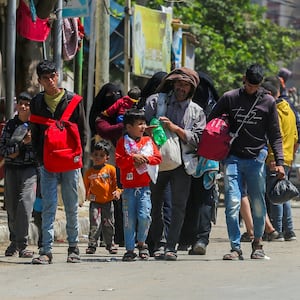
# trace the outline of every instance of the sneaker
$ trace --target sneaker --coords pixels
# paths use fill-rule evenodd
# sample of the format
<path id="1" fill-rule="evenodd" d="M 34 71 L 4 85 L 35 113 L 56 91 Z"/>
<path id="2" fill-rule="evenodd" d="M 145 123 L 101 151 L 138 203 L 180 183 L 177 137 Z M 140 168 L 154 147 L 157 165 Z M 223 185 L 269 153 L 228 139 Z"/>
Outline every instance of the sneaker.
<path id="1" fill-rule="evenodd" d="M 228 260 L 232 261 L 239 260 L 244 260 L 242 253 L 243 252 L 239 249 L 233 249 L 229 252 L 231 253 L 226 254 L 223 256 L 223 260 Z"/>
<path id="2" fill-rule="evenodd" d="M 76 247 L 69 247 L 68 249 L 68 253 L 67 262 L 70 263 L 77 263 L 81 261 L 79 253 L 79 249 L 76 245 Z"/>
<path id="3" fill-rule="evenodd" d="M 250 257 L 252 258 L 250 259 L 270 259 L 269 257 L 265 255 L 263 248 L 263 245 L 259 242 L 252 242 L 252 252 Z"/>
<path id="4" fill-rule="evenodd" d="M 295 234 L 294 231 L 288 231 L 290 232 L 286 232 L 284 236 L 284 240 L 287 241 L 293 241 L 297 239 Z"/>
<path id="5" fill-rule="evenodd" d="M 276 232 L 278 233 L 277 237 L 275 237 L 271 240 L 269 241 L 283 242 L 284 240 L 284 236 L 282 232 Z"/>

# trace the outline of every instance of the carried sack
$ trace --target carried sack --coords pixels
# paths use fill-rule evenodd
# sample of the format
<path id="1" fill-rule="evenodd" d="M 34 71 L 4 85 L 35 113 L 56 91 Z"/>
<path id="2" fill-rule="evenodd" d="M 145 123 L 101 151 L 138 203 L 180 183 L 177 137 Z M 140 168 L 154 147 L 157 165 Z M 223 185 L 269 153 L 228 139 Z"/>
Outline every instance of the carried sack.
<path id="1" fill-rule="evenodd" d="M 290 180 L 286 179 L 278 179 L 276 173 L 271 173 L 267 178 L 267 196 L 270 201 L 274 204 L 282 204 L 294 198 L 300 197 L 299 196 L 299 192 L 297 188 Z"/>
<path id="2" fill-rule="evenodd" d="M 167 140 L 159 149 L 162 157 L 162 161 L 159 166 L 159 171 L 167 171 L 172 170 L 178 167 L 182 164 L 181 152 L 180 141 L 178 136 L 174 133 L 166 129 L 165 128 L 166 137 L 167 135 Z"/>
<path id="3" fill-rule="evenodd" d="M 60 120 L 56 120 L 36 115 L 31 115 L 30 120 L 31 122 L 49 126 L 45 131 L 44 138 L 44 142 L 43 157 L 45 169 L 50 172 L 64 172 L 77 169 L 82 167 L 82 151 L 80 135 L 79 133 L 77 124 L 69 121 L 69 119 L 78 104 L 83 98 L 76 94 L 71 100 L 64 112 Z"/>
<path id="4" fill-rule="evenodd" d="M 227 115 L 223 115 L 220 117 L 215 118 L 209 121 L 206 125 L 202 134 L 198 147 L 197 153 L 198 155 L 211 160 L 220 161 L 224 160 L 228 155 L 233 141 L 237 138 L 240 131 L 250 115 L 259 99 L 261 98 L 262 94 L 259 94 L 256 99 L 252 106 L 238 128 L 235 133 L 231 133 L 230 130 L 229 123 Z"/>

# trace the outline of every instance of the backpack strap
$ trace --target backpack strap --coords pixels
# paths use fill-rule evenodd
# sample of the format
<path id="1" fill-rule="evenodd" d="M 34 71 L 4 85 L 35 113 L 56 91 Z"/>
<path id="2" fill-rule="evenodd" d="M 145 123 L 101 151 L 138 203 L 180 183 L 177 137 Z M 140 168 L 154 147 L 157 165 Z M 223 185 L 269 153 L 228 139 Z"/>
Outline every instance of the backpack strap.
<path id="1" fill-rule="evenodd" d="M 79 95 L 75 94 L 67 106 L 61 117 L 60 121 L 65 121 L 69 120 L 69 119 L 77 106 L 79 103 L 83 98 Z"/>
<path id="2" fill-rule="evenodd" d="M 53 119 L 40 116 L 39 115 L 31 114 L 29 120 L 30 122 L 35 123 L 36 123 L 49 126 L 53 124 L 54 122 L 55 124 L 55 120 Z"/>
<path id="3" fill-rule="evenodd" d="M 61 121 L 66 121 L 70 118 L 76 107 L 82 99 L 82 97 L 76 94 L 75 94 L 67 106 L 60 120 Z M 49 126 L 58 121 L 56 120 L 33 114 L 31 114 L 30 117 L 30 122 Z"/>

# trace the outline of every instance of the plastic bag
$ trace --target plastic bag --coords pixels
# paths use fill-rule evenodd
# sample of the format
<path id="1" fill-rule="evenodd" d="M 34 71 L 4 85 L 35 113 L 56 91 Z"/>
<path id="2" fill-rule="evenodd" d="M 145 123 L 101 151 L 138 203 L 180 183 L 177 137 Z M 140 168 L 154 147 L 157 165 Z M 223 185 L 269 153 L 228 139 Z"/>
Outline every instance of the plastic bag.
<path id="1" fill-rule="evenodd" d="M 270 201 L 274 204 L 281 204 L 286 202 L 294 198 L 299 197 L 299 192 L 296 186 L 291 182 L 287 179 L 278 179 L 276 175 L 277 174 L 270 174 L 267 179 L 267 196 Z"/>

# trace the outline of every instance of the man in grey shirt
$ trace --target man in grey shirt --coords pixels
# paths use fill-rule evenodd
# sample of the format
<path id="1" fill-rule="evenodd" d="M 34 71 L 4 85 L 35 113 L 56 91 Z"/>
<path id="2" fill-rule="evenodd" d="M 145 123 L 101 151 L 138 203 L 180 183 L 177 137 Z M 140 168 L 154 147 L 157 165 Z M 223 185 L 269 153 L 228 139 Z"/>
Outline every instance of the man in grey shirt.
<path id="1" fill-rule="evenodd" d="M 159 93 L 151 96 L 147 99 L 145 110 L 147 122 L 150 122 L 153 117 L 158 117 L 167 131 L 174 135 L 178 136 L 181 150 L 181 165 L 162 169 L 163 162 L 160 168 L 156 184 L 151 184 L 152 216 L 152 223 L 150 229 L 150 236 L 155 245 L 154 254 L 155 259 L 177 260 L 176 246 L 179 237 L 185 214 L 185 208 L 190 191 L 191 179 L 191 175 L 195 170 L 197 163 L 196 149 L 203 130 L 206 124 L 206 119 L 202 108 L 192 101 L 192 97 L 199 82 L 198 74 L 194 71 L 187 68 L 183 67 L 174 70 L 165 77 L 158 89 Z M 162 208 L 164 199 L 163 194 L 168 184 L 170 184 L 171 190 L 171 201 L 172 205 L 171 218 L 167 236 L 165 236 Z M 167 156 L 163 159 L 168 160 Z"/>

